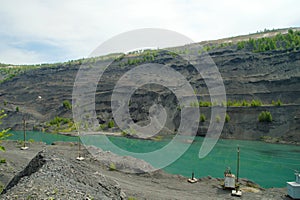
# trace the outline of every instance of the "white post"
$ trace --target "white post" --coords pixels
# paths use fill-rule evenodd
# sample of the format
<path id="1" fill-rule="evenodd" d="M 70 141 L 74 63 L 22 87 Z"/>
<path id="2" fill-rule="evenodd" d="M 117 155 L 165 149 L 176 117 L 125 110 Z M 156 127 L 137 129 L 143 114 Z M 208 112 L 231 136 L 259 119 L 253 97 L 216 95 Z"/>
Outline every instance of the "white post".
<path id="1" fill-rule="evenodd" d="M 26 121 L 24 116 L 23 118 L 23 135 L 24 139 L 23 137 L 23 143 L 24 143 L 22 147 L 21 146 L 21 150 L 27 150 L 29 147 L 26 146 Z"/>

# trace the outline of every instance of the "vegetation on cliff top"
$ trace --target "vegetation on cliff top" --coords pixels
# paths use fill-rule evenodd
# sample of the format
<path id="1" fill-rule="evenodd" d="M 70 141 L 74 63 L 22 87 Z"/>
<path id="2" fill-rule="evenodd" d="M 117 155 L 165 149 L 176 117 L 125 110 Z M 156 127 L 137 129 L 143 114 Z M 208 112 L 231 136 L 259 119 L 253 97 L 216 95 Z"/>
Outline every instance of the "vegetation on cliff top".
<path id="1" fill-rule="evenodd" d="M 215 49 L 223 48 L 229 46 L 233 46 L 237 48 L 237 50 L 240 50 L 245 49 L 253 52 L 256 53 L 264 52 L 276 50 L 285 50 L 290 51 L 299 50 L 300 48 L 300 31 L 295 31 L 292 29 L 288 29 L 288 33 L 284 34 L 280 33 L 280 32 L 274 36 L 268 37 L 253 38 L 249 37 L 249 39 L 243 39 L 235 43 L 233 42 L 226 42 L 214 44 L 208 44 L 204 45 L 202 49 L 197 52 L 201 55 L 203 52 L 207 52 L 212 50 Z M 179 53 L 188 53 L 187 49 L 183 50 L 180 50 Z M 262 33 L 268 33 L 273 31 L 267 30 L 266 30 Z"/>
<path id="2" fill-rule="evenodd" d="M 287 34 L 283 34 L 279 33 L 274 37 L 266 37 L 255 39 L 249 38 L 249 40 L 247 41 L 241 41 L 237 43 L 237 48 L 240 49 L 246 49 L 244 48 L 251 49 L 254 53 L 276 50 L 298 50 L 300 47 L 300 31 L 294 31 L 291 29 L 289 29 Z"/>
<path id="3" fill-rule="evenodd" d="M 56 63 L 50 64 L 48 63 L 32 65 L 13 65 L 0 63 L 0 83 L 4 82 L 13 78 L 18 75 L 30 70 L 47 67 L 69 67 L 87 64 L 92 66 L 99 61 L 104 60 L 112 59 L 118 62 L 120 61 L 119 66 L 123 67 L 129 65 L 133 65 L 140 64 L 144 62 L 150 62 L 155 60 L 160 50 L 148 49 L 144 51 L 140 51 L 130 52 L 127 54 L 120 53 L 116 53 L 98 57 L 84 58 L 76 60 L 72 60 L 62 63 Z M 251 38 L 253 34 L 250 34 L 247 40 L 228 42 L 224 42 L 213 44 L 212 43 L 203 45 L 203 48 L 199 50 L 199 54 L 210 51 L 214 49 L 220 48 L 224 48 L 228 46 L 235 46 L 239 50 L 246 49 L 252 51 L 256 53 L 274 50 L 284 50 L 291 51 L 300 49 L 300 31 L 294 31 L 291 29 L 289 29 L 287 34 L 278 33 L 276 36 L 271 37 Z M 176 55 L 176 53 L 183 54 L 188 54 L 190 50 L 185 48 L 179 47 L 180 48 L 173 48 L 169 55 Z M 272 32 L 277 30 L 266 30 L 262 33 L 267 33 Z"/>

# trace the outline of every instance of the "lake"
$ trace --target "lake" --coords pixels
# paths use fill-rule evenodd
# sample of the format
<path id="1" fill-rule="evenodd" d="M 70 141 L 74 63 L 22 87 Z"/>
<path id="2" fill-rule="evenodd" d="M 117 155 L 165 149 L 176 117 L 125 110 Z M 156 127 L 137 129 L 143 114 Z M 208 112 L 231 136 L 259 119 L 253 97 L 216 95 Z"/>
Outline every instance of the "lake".
<path id="1" fill-rule="evenodd" d="M 177 160 L 163 169 L 167 172 L 174 174 L 180 174 L 189 177 L 193 171 L 196 177 L 210 176 L 215 177 L 222 177 L 227 166 L 231 168 L 232 173 L 236 174 L 237 152 L 237 146 L 240 146 L 240 170 L 239 177 L 249 179 L 257 183 L 266 188 L 275 187 L 285 187 L 287 181 L 294 181 L 294 170 L 300 170 L 300 146 L 290 145 L 272 144 L 256 141 L 228 140 L 220 139 L 212 151 L 203 159 L 198 158 L 199 150 L 203 141 L 203 137 L 196 137 L 194 141 L 185 153 Z M 160 141 L 155 141 L 134 139 L 130 139 L 122 137 L 118 137 L 108 136 L 109 140 L 116 145 L 128 151 L 135 152 L 150 152 L 162 148 L 170 142 L 171 138 L 165 138 Z M 38 132 L 27 131 L 27 139 L 32 139 L 35 141 L 42 141 L 48 144 L 57 141 L 78 141 L 77 137 L 72 137 L 68 136 Z M 97 146 L 105 150 L 110 150 L 106 141 L 100 138 L 104 136 L 96 136 L 96 138 L 82 138 L 86 144 Z M 23 140 L 23 131 L 11 131 L 14 135 L 9 138 L 11 140 Z"/>

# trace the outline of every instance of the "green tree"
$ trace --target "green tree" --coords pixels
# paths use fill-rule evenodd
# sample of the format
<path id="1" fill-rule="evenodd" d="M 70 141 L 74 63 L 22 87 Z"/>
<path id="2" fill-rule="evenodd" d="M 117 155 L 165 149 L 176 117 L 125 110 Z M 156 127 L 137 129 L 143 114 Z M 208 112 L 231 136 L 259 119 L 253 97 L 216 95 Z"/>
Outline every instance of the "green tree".
<path id="1" fill-rule="evenodd" d="M 256 49 L 256 41 L 253 39 L 251 38 L 250 37 L 248 42 L 252 48 Z"/>
<path id="2" fill-rule="evenodd" d="M 269 46 L 271 50 L 275 50 L 276 48 L 276 44 L 275 40 L 271 38 L 269 41 Z"/>
<path id="3" fill-rule="evenodd" d="M 243 41 L 239 41 L 237 44 L 237 46 L 238 50 L 243 49 L 245 46 L 245 42 Z"/>
<path id="4" fill-rule="evenodd" d="M 10 135 L 12 135 L 7 132 L 11 129 L 5 129 L 1 131 L 0 132 L 0 142 L 1 144 L 1 141 L 10 136 Z M 2 124 L 2 121 L 1 121 L 3 118 L 7 116 L 8 115 L 4 113 L 4 110 L 1 110 L 0 113 L 0 124 Z M 5 147 L 4 147 L 1 145 L 0 145 L 0 149 L 1 151 L 5 151 Z"/>

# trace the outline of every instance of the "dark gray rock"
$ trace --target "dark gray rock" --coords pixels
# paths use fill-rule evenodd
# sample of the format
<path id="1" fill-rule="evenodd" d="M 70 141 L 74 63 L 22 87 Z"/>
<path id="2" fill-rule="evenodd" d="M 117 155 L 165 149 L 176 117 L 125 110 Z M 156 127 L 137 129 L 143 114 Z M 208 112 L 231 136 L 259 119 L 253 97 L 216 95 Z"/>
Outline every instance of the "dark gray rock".
<path id="1" fill-rule="evenodd" d="M 285 105 L 278 107 L 269 106 L 244 108 L 228 108 L 228 113 L 231 118 L 230 122 L 225 125 L 222 135 L 225 138 L 252 139 L 258 139 L 262 136 L 278 137 L 283 140 L 300 142 L 300 138 L 297 134 L 300 129 L 299 117 L 300 91 L 300 51 L 273 51 L 261 53 L 255 53 L 245 50 L 238 50 L 232 46 L 213 50 L 209 52 L 221 74 L 225 85 L 227 98 L 233 100 L 246 100 L 259 99 L 266 104 L 271 104 L 272 100 L 276 101 L 280 99 Z M 41 129 L 44 122 L 51 120 L 56 116 L 72 117 L 71 111 L 65 109 L 62 105 L 63 99 L 71 102 L 73 86 L 79 65 L 58 65 L 56 67 L 44 68 L 28 71 L 23 74 L 1 84 L 0 91 L 0 104 L 7 102 L 3 108 L 8 115 L 0 127 L 11 127 L 15 129 L 22 129 L 22 117 L 25 112 L 28 116 L 28 129 Z M 172 132 L 178 129 L 180 121 L 180 110 L 176 96 L 169 89 L 153 84 L 138 89 L 132 97 L 130 104 L 130 111 L 133 121 L 139 124 L 145 125 L 149 123 L 149 108 L 155 103 L 163 105 L 168 113 L 168 118 L 163 132 Z M 96 110 L 98 121 L 105 124 L 112 119 L 111 106 L 110 100 L 112 91 L 116 83 L 123 74 L 137 65 L 131 65 L 119 66 L 123 61 L 117 61 L 112 64 L 103 75 L 97 89 L 96 96 Z M 209 94 L 203 78 L 196 72 L 195 68 L 184 61 L 167 53 L 162 52 L 158 54 L 153 62 L 167 65 L 184 75 L 194 88 L 200 100 L 209 101 Z M 258 123 L 257 118 L 261 110 L 267 110 L 272 113 L 274 121 L 269 124 Z M 199 125 L 198 135 L 204 136 L 208 126 L 208 121 Z M 210 109 L 203 108 L 206 118 L 210 118 Z M 19 113 L 14 109 L 18 106 L 20 110 Z M 201 59 L 195 56 L 194 60 Z M 36 99 L 39 95 L 42 99 Z"/>

